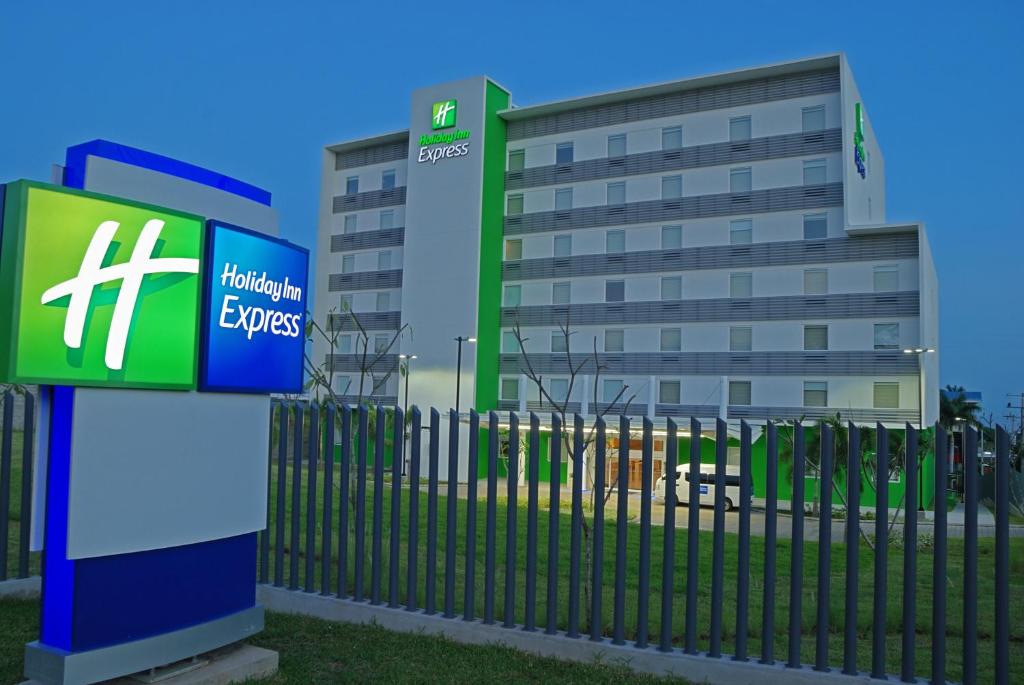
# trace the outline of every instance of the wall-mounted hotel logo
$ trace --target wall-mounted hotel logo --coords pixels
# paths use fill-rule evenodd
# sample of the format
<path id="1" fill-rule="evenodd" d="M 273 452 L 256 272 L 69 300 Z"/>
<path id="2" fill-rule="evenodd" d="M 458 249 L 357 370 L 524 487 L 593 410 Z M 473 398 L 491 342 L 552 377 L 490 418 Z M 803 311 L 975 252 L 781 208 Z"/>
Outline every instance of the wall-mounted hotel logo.
<path id="1" fill-rule="evenodd" d="M 302 356 L 308 253 L 303 249 L 269 237 L 213 222 L 207 228 L 202 217 L 125 200 L 23 180 L 5 186 L 0 254 L 0 378 L 16 383 L 190 390 L 197 387 L 197 360 L 204 360 L 200 389 L 242 392 L 299 392 L 302 384 Z M 212 313 L 200 336 L 200 291 L 207 293 L 204 312 Z"/>
<path id="2" fill-rule="evenodd" d="M 434 164 L 441 160 L 466 155 L 469 150 L 469 143 L 470 131 L 457 129 L 442 133 L 438 132 L 421 135 L 419 139 L 420 149 L 417 158 L 418 163 L 430 162 Z M 433 103 L 432 108 L 431 128 L 435 131 L 456 127 L 457 100 L 452 99 Z"/>
<path id="3" fill-rule="evenodd" d="M 854 117 L 855 121 L 854 136 L 854 159 L 857 170 L 859 174 L 862 178 L 866 178 L 866 169 L 867 157 L 864 145 L 864 123 L 863 112 L 861 103 L 856 103 Z"/>

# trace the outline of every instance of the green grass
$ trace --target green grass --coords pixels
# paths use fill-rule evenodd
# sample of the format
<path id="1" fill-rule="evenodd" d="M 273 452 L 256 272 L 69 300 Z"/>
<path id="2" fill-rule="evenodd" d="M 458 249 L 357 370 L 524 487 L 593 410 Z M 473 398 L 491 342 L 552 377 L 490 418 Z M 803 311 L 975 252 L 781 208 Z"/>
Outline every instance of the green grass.
<path id="1" fill-rule="evenodd" d="M 994 540 L 983 537 L 979 542 L 978 615 L 978 682 L 994 678 Z M 961 679 L 962 635 L 963 541 L 950 539 L 947 573 L 947 679 Z M 902 549 L 893 545 L 889 551 L 886 623 L 886 664 L 888 673 L 900 672 L 904 557 Z M 915 671 L 925 677 L 930 673 L 931 643 L 932 550 L 926 547 L 918 552 Z M 817 597 L 818 544 L 809 542 L 804 544 L 800 651 L 804 664 L 814 662 Z M 832 544 L 829 607 L 829 663 L 841 665 L 845 608 L 845 545 Z M 870 669 L 874 554 L 868 546 L 861 543 L 858 582 L 858 667 L 865 671 Z M 774 647 L 776 659 L 786 659 L 788 636 L 791 541 L 779 540 L 776 545 L 778 564 L 775 597 Z M 697 617 L 699 650 L 709 649 L 712 533 L 700 532 L 698 548 L 699 560 Z M 751 593 L 748 629 L 750 655 L 760 654 L 762 621 L 764 538 L 751 538 Z M 736 631 L 737 535 L 725 535 L 723 652 L 734 650 Z M 625 627 L 627 640 L 635 639 L 638 613 L 639 524 L 627 523 Z M 673 586 L 673 644 L 682 645 L 685 610 L 686 530 L 676 530 Z M 651 645 L 659 641 L 663 528 L 652 527 L 648 630 Z M 605 524 L 601 625 L 606 636 L 612 630 L 616 524 L 608 517 Z M 559 512 L 557 627 L 567 627 L 570 516 Z M 548 514 L 543 509 L 538 516 L 537 589 L 536 614 L 538 627 L 546 626 Z M 525 614 L 526 508 L 517 509 L 516 621 L 522 624 Z M 502 621 L 505 579 L 506 501 L 499 497 L 497 513 L 496 620 Z M 454 606 L 457 614 L 463 612 L 466 500 L 458 500 Z M 477 517 L 476 616 L 483 615 L 485 485 L 480 483 Z M 1011 612 L 1011 680 L 1024 678 L 1024 612 Z M 1024 540 L 1016 538 L 1011 541 L 1011 607 L 1024 603 Z M 443 611 L 447 498 L 438 497 L 437 611 Z M 426 492 L 420 492 L 417 606 L 425 606 Z M 385 486 L 382 511 L 383 539 L 380 569 L 383 602 L 388 600 L 390 485 Z M 399 602 L 404 605 L 408 531 L 408 491 L 403 491 L 401 501 Z M 305 588 L 305 514 L 308 501 L 305 471 L 300 488 L 300 530 L 297 583 Z M 331 589 L 335 588 L 337 569 L 338 476 L 336 472 L 332 522 Z M 289 586 L 291 551 L 290 521 L 285 514 L 283 585 Z M 355 569 L 353 532 L 348 534 L 348 593 L 352 592 Z M 368 541 L 362 562 L 367 598 L 373 572 Z M 316 502 L 316 550 L 321 549 L 322 481 Z M 366 523 L 367 541 L 372 527 L 373 481 L 367 487 Z M 274 582 L 276 512 L 272 511 L 270 580 Z M 320 556 L 316 556 L 312 583 L 320 591 Z M 292 482 L 289 470 L 286 492 L 287 512 L 291 511 Z M 581 613 L 582 630 L 588 630 L 585 613 Z M 679 508 L 676 516 L 686 516 L 686 508 Z M 276 495 L 276 468 L 271 491 Z M 350 527 L 355 524 L 350 508 Z M 611 507 L 605 515 L 615 517 Z"/>
<path id="2" fill-rule="evenodd" d="M 464 645 L 439 637 L 391 632 L 379 627 L 329 622 L 313 618 L 269 612 L 266 617 L 266 629 L 248 642 L 280 652 L 280 670 L 276 676 L 257 682 L 302 685 L 315 682 L 475 682 L 485 673 L 491 679 L 508 682 L 581 682 L 612 685 L 616 683 L 678 683 L 683 681 L 637 674 L 620 665 L 604 664 L 579 664 L 531 655 L 517 650 L 496 646 Z M 36 638 L 38 627 L 38 602 L 29 600 L 1 600 L 0 605 L 0 685 L 22 681 L 24 644 Z"/>
<path id="3" fill-rule="evenodd" d="M 8 556 L 4 566 L 8 578 L 19 577 L 19 546 L 22 534 L 29 535 L 29 526 L 22 526 L 22 504 L 21 500 L 23 433 L 19 431 L 12 431 L 11 465 L 11 481 L 9 515 L 8 522 Z M 39 575 L 40 557 L 39 553 L 30 553 L 28 575 Z"/>

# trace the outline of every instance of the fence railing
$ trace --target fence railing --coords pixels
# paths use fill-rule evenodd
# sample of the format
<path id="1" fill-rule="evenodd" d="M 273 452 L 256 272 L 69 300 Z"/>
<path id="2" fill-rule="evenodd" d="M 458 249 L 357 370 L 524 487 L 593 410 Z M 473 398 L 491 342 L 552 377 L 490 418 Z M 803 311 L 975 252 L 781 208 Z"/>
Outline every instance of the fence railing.
<path id="1" fill-rule="evenodd" d="M 16 395 L 10 391 L 0 395 L 0 464 L 0 581 L 16 578 L 25 578 L 38 573 L 38 555 L 30 552 L 30 532 L 32 516 L 32 481 L 35 399 L 31 393 Z"/>
<path id="2" fill-rule="evenodd" d="M 703 530 L 698 505 L 676 517 L 677 464 L 700 472 L 700 440 L 689 440 L 689 454 L 679 454 L 680 437 L 701 435 L 701 422 L 668 420 L 663 432 L 665 503 L 653 499 L 654 424 L 625 417 L 587 424 L 577 415 L 567 427 L 556 414 L 543 426 L 534 412 L 523 425 L 516 414 L 470 414 L 467 426 L 454 414 L 412 409 L 407 421 L 400 408 L 274 402 L 267 529 L 259 536 L 259 582 L 410 611 L 620 645 L 752 662 L 891 679 L 1006 683 L 1024 676 L 1020 654 L 1011 663 L 1009 645 L 1024 638 L 1024 622 L 1007 608 L 1024 599 L 1021 581 L 1010 582 L 1008 496 L 1009 440 L 1004 430 L 997 429 L 995 535 L 978 542 L 977 432 L 968 429 L 963 538 L 948 536 L 945 499 L 939 494 L 929 533 L 921 533 L 917 517 L 919 468 L 908 468 L 901 502 L 888 502 L 889 459 L 917 465 L 927 439 L 934 448 L 934 483 L 947 483 L 947 435 L 941 427 L 922 432 L 908 425 L 901 442 L 880 424 L 868 434 L 873 444 L 863 444 L 860 427 L 796 426 L 785 450 L 776 424 L 765 426 L 766 498 L 763 512 L 752 508 L 751 426 L 742 422 L 739 439 L 739 507 L 726 516 L 727 423 L 715 421 L 714 503 L 710 526 Z M 808 464 L 814 469 L 821 503 L 841 492 L 846 508 L 822 507 L 817 517 L 806 513 Z M 639 493 L 627 491 L 631 440 L 609 438 L 640 435 L 643 476 Z M 776 499 L 781 479 L 792 480 L 792 513 L 781 515 Z M 860 511 L 862 487 L 876 489 L 876 508 Z M 689 503 L 701 501 L 701 478 L 686 482 Z M 447 431 L 447 473 L 440 473 L 442 431 Z M 618 461 L 615 482 L 605 482 L 608 462 Z M 525 484 L 499 473 L 518 474 L 525 459 Z M 548 463 L 549 482 L 541 483 L 541 463 Z M 569 463 L 567 482 L 561 482 L 561 464 Z M 460 484 L 460 459 L 468 461 Z M 586 467 L 575 465 L 585 452 Z"/>

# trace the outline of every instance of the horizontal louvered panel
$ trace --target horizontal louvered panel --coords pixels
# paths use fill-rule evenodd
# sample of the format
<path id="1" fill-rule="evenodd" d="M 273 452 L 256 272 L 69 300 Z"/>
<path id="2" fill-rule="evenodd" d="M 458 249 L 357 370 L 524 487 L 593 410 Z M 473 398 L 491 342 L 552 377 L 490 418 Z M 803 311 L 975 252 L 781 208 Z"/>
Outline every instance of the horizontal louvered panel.
<path id="1" fill-rule="evenodd" d="M 870 376 L 912 375 L 917 373 L 917 358 L 898 351 L 832 351 L 816 352 L 794 351 L 760 352 L 665 352 L 643 353 L 598 353 L 597 361 L 603 374 L 678 376 L 683 375 L 793 375 Z M 529 358 L 531 368 L 538 374 L 569 374 L 569 369 L 565 353 L 530 353 Z M 504 374 L 519 374 L 524 365 L 520 354 L 512 353 L 500 355 L 500 371 Z M 574 366 L 581 366 L 580 371 L 587 374 L 595 374 L 595 356 L 591 353 L 572 354 Z"/>
<path id="2" fill-rule="evenodd" d="M 821 131 L 806 132 L 759 138 L 738 142 L 724 142 L 634 154 L 626 156 L 585 160 L 566 165 L 550 165 L 506 172 L 505 181 L 506 190 L 515 190 L 534 187 L 627 176 L 658 173 L 703 167 L 836 152 L 841 150 L 841 128 Z"/>
<path id="3" fill-rule="evenodd" d="M 913 258 L 918 256 L 917 234 L 893 234 L 806 241 L 792 241 L 631 252 L 622 254 L 597 254 L 513 261 L 503 263 L 503 281 L 510 281 L 643 273 L 772 266 Z"/>
<path id="4" fill-rule="evenodd" d="M 754 321 L 919 316 L 919 300 L 917 290 L 887 293 L 861 293 L 814 296 L 791 296 L 748 298 L 728 298 L 563 305 L 549 305 L 502 308 L 502 326 L 512 326 L 517 320 L 523 326 L 558 326 L 568 322 L 571 327 L 590 325 L 701 322 L 724 321 Z"/>
<path id="5" fill-rule="evenodd" d="M 341 252 L 402 246 L 404 242 L 404 227 L 398 227 L 390 229 L 374 230 L 353 233 L 331 235 L 331 252 Z"/>
<path id="6" fill-rule="evenodd" d="M 357 272 L 342 274 L 329 274 L 329 291 L 376 290 L 401 288 L 402 283 L 402 270 L 397 269 L 393 270 Z"/>
<path id="7" fill-rule="evenodd" d="M 365 166 L 408 158 L 408 140 L 387 143 L 335 154 L 335 170 L 340 170 Z"/>
<path id="8" fill-rule="evenodd" d="M 343 354 L 325 355 L 325 361 L 329 369 L 333 368 L 334 373 L 359 372 L 364 369 L 367 374 L 379 375 L 398 372 L 398 354 L 392 354 L 378 355 L 370 350 L 364 359 L 362 354 Z M 366 377 L 367 384 L 371 383 L 370 378 Z"/>
<path id="9" fill-rule="evenodd" d="M 656 403 L 655 408 L 655 415 L 662 417 L 675 417 L 679 426 L 688 425 L 689 417 L 700 418 L 717 418 L 719 410 L 718 405 L 691 405 Z"/>
<path id="10" fill-rule="evenodd" d="M 401 312 L 397 311 L 390 312 L 368 312 L 340 314 L 340 313 L 331 314 L 329 322 L 330 330 L 347 332 L 359 330 L 360 324 L 363 330 L 372 331 L 396 331 L 400 328 Z M 358 326 L 355 319 L 358 319 Z"/>
<path id="11" fill-rule="evenodd" d="M 652 200 L 616 205 L 598 205 L 566 210 L 545 211 L 504 217 L 504 236 L 511 236 L 574 229 L 642 223 L 654 223 L 743 214 L 749 214 L 841 206 L 843 201 L 843 183 L 818 184 L 758 190 L 740 193 L 727 193 L 687 197 L 668 200 Z"/>
<path id="12" fill-rule="evenodd" d="M 842 421 L 867 422 L 889 422 L 900 421 L 917 422 L 919 418 L 918 410 L 904 409 L 842 408 L 834 407 L 778 407 L 729 405 L 728 410 L 728 419 L 754 419 L 780 421 L 785 420 L 818 419 L 833 417 L 839 412 Z"/>
<path id="13" fill-rule="evenodd" d="M 360 401 L 364 404 L 387 406 L 398 406 L 398 399 L 396 395 L 386 395 L 376 396 L 369 394 Z M 347 394 L 340 396 L 336 396 L 335 400 L 349 405 L 356 406 L 360 403 L 359 395 Z M 370 385 L 369 380 L 366 385 Z"/>
<path id="14" fill-rule="evenodd" d="M 643 120 L 746 105 L 838 91 L 840 87 L 838 70 L 826 69 L 801 73 L 755 79 L 736 83 L 709 86 L 660 95 L 649 96 L 627 101 L 598 105 L 508 122 L 506 135 L 509 141 Z"/>
<path id="15" fill-rule="evenodd" d="M 347 212 L 391 206 L 403 205 L 406 200 L 406 186 L 401 186 L 386 190 L 376 190 L 333 197 L 333 213 Z"/>

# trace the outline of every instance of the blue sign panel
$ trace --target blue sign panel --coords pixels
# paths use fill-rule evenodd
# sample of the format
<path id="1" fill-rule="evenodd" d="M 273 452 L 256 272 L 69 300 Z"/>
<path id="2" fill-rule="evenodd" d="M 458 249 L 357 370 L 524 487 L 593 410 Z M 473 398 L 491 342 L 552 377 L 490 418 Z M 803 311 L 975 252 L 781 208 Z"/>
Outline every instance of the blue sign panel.
<path id="1" fill-rule="evenodd" d="M 218 221 L 208 221 L 205 267 L 203 313 L 201 329 L 199 390 L 211 391 L 259 393 L 297 393 L 302 391 L 308 264 L 308 250 L 284 241 Z"/>

